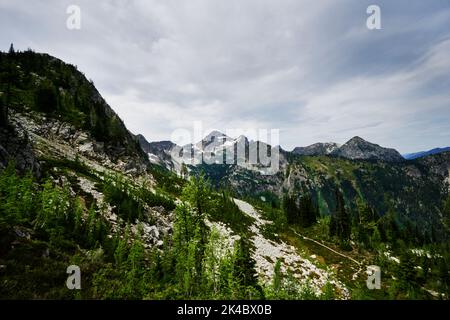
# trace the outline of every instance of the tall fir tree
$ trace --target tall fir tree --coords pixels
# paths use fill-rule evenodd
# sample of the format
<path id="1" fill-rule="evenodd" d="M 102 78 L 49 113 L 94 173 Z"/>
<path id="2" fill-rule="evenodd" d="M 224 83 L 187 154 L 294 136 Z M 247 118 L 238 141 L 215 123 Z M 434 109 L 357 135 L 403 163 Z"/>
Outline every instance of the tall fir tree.
<path id="1" fill-rule="evenodd" d="M 0 92 L 0 126 L 6 126 L 8 123 L 8 108 L 4 100 L 4 96 L 3 93 Z"/>
<path id="2" fill-rule="evenodd" d="M 330 222 L 330 236 L 337 236 L 341 241 L 345 242 L 350 239 L 351 231 L 351 218 L 348 212 L 345 207 L 345 203 L 342 192 L 336 188 L 335 194 L 336 208 L 332 215 Z"/>
<path id="3" fill-rule="evenodd" d="M 250 243 L 246 239 L 240 238 L 235 245 L 235 255 L 233 277 L 238 282 L 240 286 L 245 287 L 253 287 L 258 288 L 257 274 L 255 269 L 256 263 L 251 256 L 250 247 Z"/>
<path id="4" fill-rule="evenodd" d="M 207 213 L 211 207 L 211 195 L 212 189 L 210 181 L 206 177 L 204 173 L 200 173 L 200 174 L 196 176 L 192 176 L 189 181 L 183 189 L 182 195 L 182 199 L 188 202 L 196 209 L 199 219 L 203 217 Z"/>
<path id="5" fill-rule="evenodd" d="M 303 227 L 308 227 L 315 223 L 316 223 L 318 215 L 318 208 L 313 202 L 311 195 L 308 194 L 301 197 L 300 200 L 299 210 L 300 218 L 300 222 Z"/>
<path id="6" fill-rule="evenodd" d="M 284 209 L 286 215 L 287 221 L 290 224 L 299 224 L 300 222 L 300 217 L 298 208 L 294 198 L 287 194 L 283 197 L 283 211 Z"/>
<path id="7" fill-rule="evenodd" d="M 10 56 L 14 56 L 15 55 L 15 51 L 13 43 L 11 43 L 10 46 L 8 53 Z"/>

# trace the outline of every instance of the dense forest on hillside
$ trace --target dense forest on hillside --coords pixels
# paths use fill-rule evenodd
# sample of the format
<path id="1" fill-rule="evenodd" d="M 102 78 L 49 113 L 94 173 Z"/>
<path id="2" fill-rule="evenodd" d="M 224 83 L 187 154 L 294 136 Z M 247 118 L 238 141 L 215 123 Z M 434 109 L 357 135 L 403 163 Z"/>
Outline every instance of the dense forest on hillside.
<path id="1" fill-rule="evenodd" d="M 5 109 L 3 118 L 6 122 L 7 107 L 22 112 L 34 111 L 42 113 L 49 117 L 58 119 L 71 124 L 76 128 L 85 130 L 91 133 L 93 138 L 105 144 L 107 152 L 112 155 L 131 154 L 138 156 L 146 162 L 146 158 L 138 143 L 127 130 L 123 122 L 106 103 L 96 89 L 92 80 L 88 81 L 82 73 L 78 71 L 76 66 L 70 65 L 46 54 L 39 54 L 29 50 L 22 52 L 15 52 L 12 46 L 9 53 L 0 52 L 0 88 L 2 103 Z"/>
<path id="2" fill-rule="evenodd" d="M 240 228 L 246 219 L 225 193 L 216 193 L 202 176 L 183 182 L 182 202 L 176 206 L 170 200 L 143 190 L 136 192 L 135 186 L 120 177 L 112 177 L 103 185 L 104 194 L 116 205 L 117 213 L 125 218 L 122 231 L 111 236 L 111 225 L 103 218 L 101 205 L 95 201 L 88 202 L 81 196 L 71 197 L 69 184 L 61 186 L 53 182 L 52 176 L 55 172 L 47 172 L 50 176 L 37 180 L 30 174 L 17 175 L 12 162 L 0 175 L 1 214 L 0 222 L 2 250 L 0 254 L 2 264 L 0 297 L 12 299 L 45 298 L 54 299 L 77 298 L 112 299 L 183 299 L 189 298 L 260 299 L 264 297 L 317 298 L 306 287 L 297 292 L 287 292 L 278 284 L 282 275 L 278 274 L 275 285 L 263 288 L 258 284 L 250 251 L 251 245 L 245 237 L 246 229 Z M 136 232 L 132 233 L 130 221 L 150 219 L 139 216 L 140 203 L 144 201 L 153 205 L 161 205 L 168 209 L 175 209 L 174 231 L 170 238 L 165 239 L 164 250 L 147 250 L 141 240 L 142 226 L 138 224 Z M 233 247 L 223 248 L 223 237 L 214 229 L 208 229 L 203 220 L 207 217 L 224 219 L 219 213 L 227 213 L 225 221 L 235 228 L 240 237 Z M 65 266 L 70 264 L 77 264 L 84 270 L 82 287 L 86 289 L 79 292 L 70 291 L 61 286 L 66 277 Z M 226 251 L 220 256 L 216 255 L 218 250 Z"/>

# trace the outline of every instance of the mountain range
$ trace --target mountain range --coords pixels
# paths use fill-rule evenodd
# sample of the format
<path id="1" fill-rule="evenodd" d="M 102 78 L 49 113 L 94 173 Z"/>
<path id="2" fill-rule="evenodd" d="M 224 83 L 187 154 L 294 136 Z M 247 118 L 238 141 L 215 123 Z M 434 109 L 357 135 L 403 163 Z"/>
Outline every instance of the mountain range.
<path id="1" fill-rule="evenodd" d="M 310 193 L 318 204 L 321 213 L 330 214 L 335 206 L 334 189 L 338 186 L 343 192 L 349 206 L 356 210 L 357 199 L 363 199 L 381 215 L 387 214 L 391 205 L 391 199 L 395 198 L 395 207 L 405 214 L 400 218 L 422 223 L 422 232 L 431 232 L 432 225 L 438 225 L 439 211 L 437 204 L 441 203 L 449 189 L 450 175 L 450 153 L 435 154 L 433 158 L 418 159 L 419 163 L 411 163 L 403 158 L 396 150 L 382 147 L 366 141 L 359 137 L 354 137 L 340 147 L 334 143 L 320 143 L 304 148 L 296 148 L 291 152 L 279 149 L 279 171 L 269 175 L 258 165 L 249 163 L 249 146 L 261 144 L 268 150 L 275 150 L 271 146 L 260 142 L 250 141 L 245 137 L 231 138 L 220 132 L 214 131 L 197 143 L 188 145 L 183 148 L 167 142 L 157 142 L 149 143 L 154 146 L 151 150 L 145 147 L 150 144 L 144 140 L 140 140 L 144 150 L 150 150 L 149 159 L 153 162 L 180 173 L 183 162 L 191 174 L 204 171 L 217 187 L 230 188 L 242 197 L 253 196 L 269 198 L 280 197 L 284 194 Z M 235 155 L 238 144 L 248 147 L 242 163 L 216 162 L 217 158 L 226 160 L 227 154 Z M 180 150 L 188 150 L 188 157 L 182 157 Z M 209 158 L 216 156 L 213 162 L 201 161 Z M 194 151 L 198 151 L 198 157 L 192 157 Z M 443 232 L 436 229 L 435 234 Z"/>
<path id="2" fill-rule="evenodd" d="M 51 56 L 28 51 L 0 53 L 0 284 L 0 298 L 17 299 L 213 299 L 290 298 L 294 299 L 405 298 L 448 298 L 448 276 L 450 209 L 450 152 L 443 152 L 407 161 L 397 151 L 354 137 L 341 146 L 334 143 L 319 143 L 290 151 L 242 136 L 232 137 L 215 130 L 196 143 L 179 146 L 170 141 L 150 142 L 142 135 L 133 135 L 96 89 L 77 68 Z M 383 264 L 383 289 L 376 292 L 366 290 L 365 265 Z M 72 291 L 64 287 L 67 266 L 78 264 L 83 272 L 83 291 Z"/>
<path id="3" fill-rule="evenodd" d="M 354 137 L 341 146 L 336 143 L 318 143 L 305 147 L 295 147 L 292 152 L 285 151 L 279 147 L 273 147 L 263 142 L 250 140 L 246 136 L 241 136 L 237 138 L 231 138 L 218 131 L 213 131 L 207 135 L 200 141 L 196 143 L 183 146 L 179 146 L 169 141 L 152 142 L 150 143 L 141 135 L 139 135 L 139 141 L 143 150 L 148 153 L 150 161 L 160 164 L 164 164 L 169 168 L 180 167 L 180 163 L 185 162 L 189 164 L 201 164 L 213 158 L 223 160 L 221 163 L 228 163 L 233 164 L 233 161 L 226 162 L 228 153 L 236 161 L 236 156 L 238 148 L 243 148 L 240 150 L 246 150 L 241 163 L 249 163 L 249 150 L 260 150 L 256 148 L 266 148 L 266 150 L 271 150 L 277 148 L 283 155 L 280 160 L 284 162 L 284 155 L 292 153 L 292 154 L 302 156 L 329 156 L 357 160 L 369 160 L 389 162 L 401 162 L 405 160 L 396 149 L 385 148 L 367 141 L 359 137 Z M 197 159 L 193 162 L 191 162 L 193 153 L 198 152 Z M 178 149 L 178 153 L 173 151 Z M 179 166 L 174 166 L 175 162 Z M 181 150 L 184 150 L 184 156 Z"/>
<path id="4" fill-rule="evenodd" d="M 450 147 L 445 147 L 443 148 L 435 148 L 427 151 L 423 151 L 415 153 L 404 154 L 403 157 L 408 160 L 413 160 L 418 158 L 425 157 L 431 155 L 437 154 L 450 151 Z"/>
<path id="5" fill-rule="evenodd" d="M 180 168 L 180 164 L 184 162 L 192 163 L 190 156 L 197 152 L 202 155 L 202 160 L 196 158 L 198 164 L 212 156 L 216 157 L 224 156 L 223 163 L 226 163 L 226 156 L 227 152 L 233 155 L 237 153 L 237 148 L 241 147 L 246 150 L 252 147 L 252 144 L 263 145 L 267 148 L 272 148 L 271 146 L 261 142 L 249 141 L 248 137 L 242 136 L 235 138 L 231 138 L 218 131 L 213 131 L 207 135 L 200 141 L 196 143 L 183 146 L 178 146 L 174 143 L 169 141 L 149 142 L 141 135 L 137 136 L 140 144 L 143 149 L 149 156 L 150 161 L 154 163 L 161 164 L 171 169 Z M 389 162 L 401 162 L 407 160 L 413 160 L 427 156 L 446 152 L 450 151 L 450 147 L 444 148 L 436 148 L 431 150 L 401 155 L 397 150 L 390 148 L 386 148 L 376 144 L 367 141 L 360 137 L 356 136 L 347 141 L 343 146 L 333 142 L 322 143 L 320 142 L 304 147 L 295 147 L 290 153 L 301 156 L 325 156 L 338 157 L 356 160 L 369 160 Z M 189 157 L 183 160 L 183 152 L 176 153 L 172 153 L 175 149 L 190 150 Z M 280 152 L 285 154 L 289 152 L 279 148 Z M 246 161 L 248 162 L 248 153 Z"/>
<path id="6" fill-rule="evenodd" d="M 384 148 L 376 144 L 371 143 L 357 136 L 356 136 L 351 139 L 341 146 L 336 143 L 318 143 L 305 147 L 296 147 L 292 152 L 299 155 L 308 155 L 312 156 L 325 155 L 335 156 L 352 159 L 379 160 L 389 162 L 400 162 L 404 160 L 400 153 L 394 149 Z"/>

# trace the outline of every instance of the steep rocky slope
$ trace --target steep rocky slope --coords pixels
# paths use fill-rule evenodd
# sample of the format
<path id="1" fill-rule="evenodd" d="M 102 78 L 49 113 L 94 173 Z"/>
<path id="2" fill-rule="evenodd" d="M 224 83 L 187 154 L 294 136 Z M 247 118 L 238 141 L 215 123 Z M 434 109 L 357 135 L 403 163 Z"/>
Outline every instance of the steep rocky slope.
<path id="1" fill-rule="evenodd" d="M 7 165 L 9 161 L 14 160 L 19 171 L 32 171 L 35 175 L 40 175 L 40 165 L 36 158 L 26 130 L 23 126 L 17 125 L 8 125 L 0 128 L 0 169 L 4 169 Z"/>
<path id="2" fill-rule="evenodd" d="M 122 121 L 101 96 L 93 84 L 74 66 L 66 64 L 60 60 L 45 54 L 39 54 L 29 51 L 8 54 L 0 52 L 0 89 L 2 102 L 11 112 L 24 114 L 39 113 L 45 115 L 43 121 L 47 123 L 43 127 L 42 135 L 56 131 L 66 136 L 61 138 L 71 138 L 81 131 L 88 133 L 93 143 L 91 147 L 87 145 L 82 148 L 95 149 L 116 162 L 122 157 L 134 157 L 136 170 L 141 170 L 147 164 L 148 160 L 136 139 L 126 128 Z M 71 125 L 66 128 L 58 128 L 56 120 Z"/>

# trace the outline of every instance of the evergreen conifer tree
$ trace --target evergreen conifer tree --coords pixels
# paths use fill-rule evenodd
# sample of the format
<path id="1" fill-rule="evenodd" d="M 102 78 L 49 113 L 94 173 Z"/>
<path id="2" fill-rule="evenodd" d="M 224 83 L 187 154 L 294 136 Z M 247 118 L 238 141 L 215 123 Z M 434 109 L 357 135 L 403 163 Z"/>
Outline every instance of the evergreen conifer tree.
<path id="1" fill-rule="evenodd" d="M 15 50 L 12 42 L 10 45 L 10 47 L 8 53 L 8 54 L 12 56 L 15 55 Z"/>
<path id="2" fill-rule="evenodd" d="M 336 204 L 336 208 L 331 218 L 330 225 L 330 236 L 337 236 L 341 241 L 345 242 L 350 239 L 351 231 L 351 219 L 349 214 L 345 207 L 344 199 L 342 193 L 336 188 L 335 194 Z"/>
<path id="3" fill-rule="evenodd" d="M 0 91 L 0 126 L 6 126 L 8 123 L 8 107 L 5 102 L 4 99 L 3 95 Z"/>
<path id="4" fill-rule="evenodd" d="M 250 286 L 253 287 L 257 287 L 257 278 L 255 268 L 256 263 L 251 256 L 250 249 L 250 245 L 248 240 L 241 238 L 236 242 L 233 277 L 241 286 L 246 287 Z"/>

